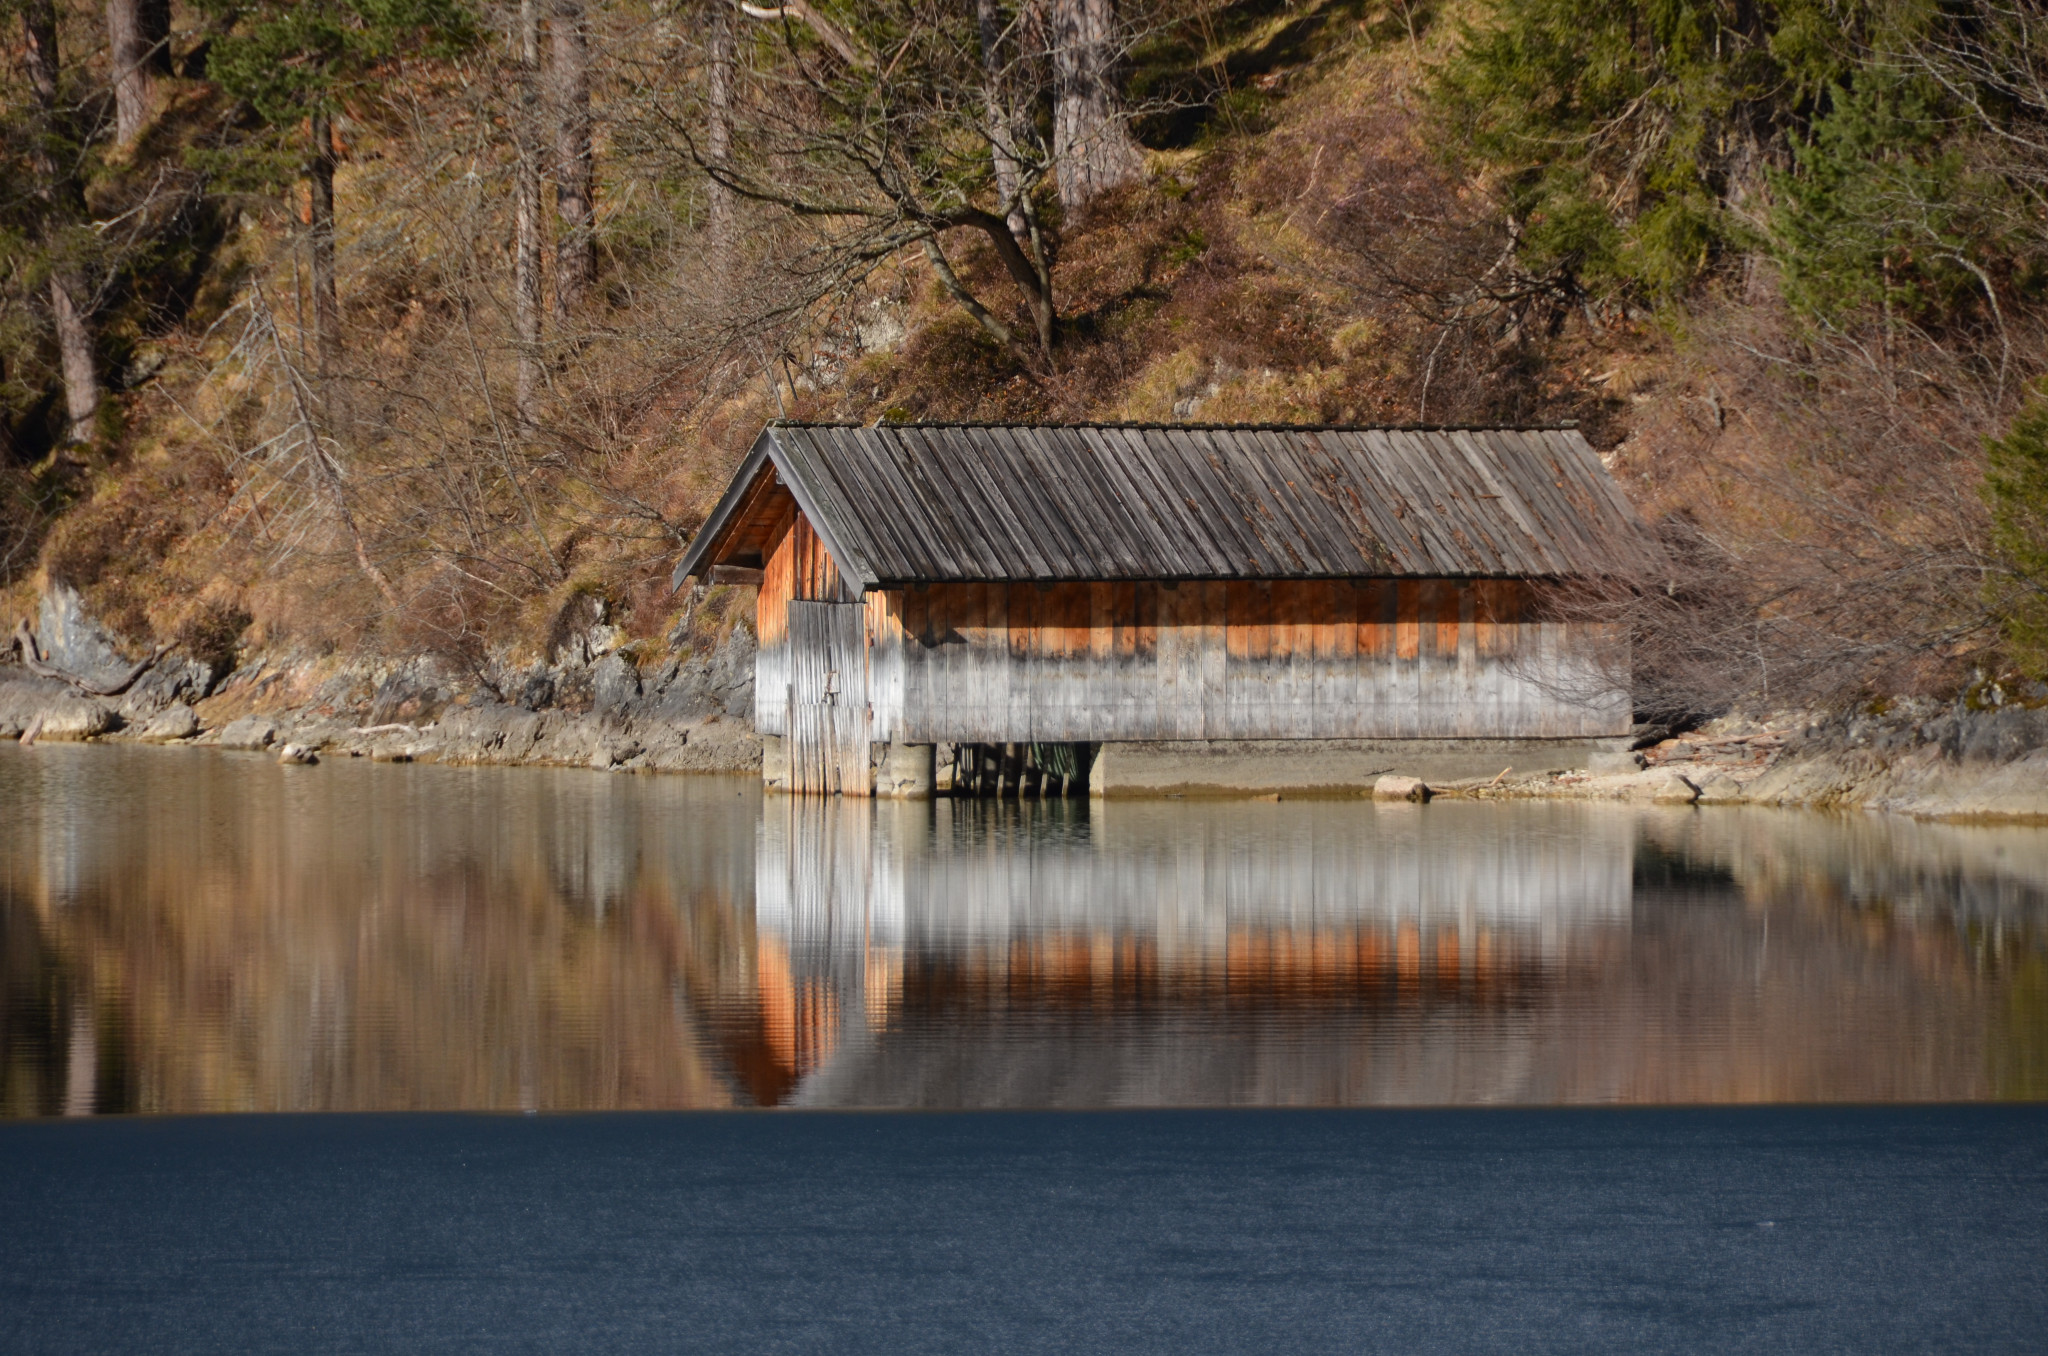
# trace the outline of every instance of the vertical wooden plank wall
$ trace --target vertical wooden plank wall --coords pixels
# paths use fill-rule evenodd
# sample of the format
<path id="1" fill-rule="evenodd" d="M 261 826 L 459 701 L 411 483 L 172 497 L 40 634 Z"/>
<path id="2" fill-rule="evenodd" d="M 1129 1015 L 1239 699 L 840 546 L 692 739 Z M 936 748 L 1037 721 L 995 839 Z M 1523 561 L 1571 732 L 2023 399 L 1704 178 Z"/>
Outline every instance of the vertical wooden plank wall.
<path id="1" fill-rule="evenodd" d="M 830 554 L 802 514 L 791 512 L 773 536 L 774 546 L 766 553 L 757 604 L 757 664 L 755 694 L 755 728 L 760 735 L 785 735 L 784 721 L 791 675 L 786 606 L 791 601 L 859 602 L 845 585 Z"/>
<path id="2" fill-rule="evenodd" d="M 791 677 L 786 604 L 794 597 L 794 532 L 785 528 L 765 556 L 756 609 L 757 646 L 754 720 L 757 734 L 782 736 L 786 734 L 784 721 Z"/>
<path id="3" fill-rule="evenodd" d="M 1600 737 L 1627 733 L 1632 716 L 1627 695 L 1603 683 L 1600 657 L 1625 670 L 1625 639 L 1603 628 L 1543 619 L 1529 587 L 1517 581 L 1301 581 L 941 585 L 872 594 L 868 607 L 876 738 L 914 742 L 1447 737 Z"/>

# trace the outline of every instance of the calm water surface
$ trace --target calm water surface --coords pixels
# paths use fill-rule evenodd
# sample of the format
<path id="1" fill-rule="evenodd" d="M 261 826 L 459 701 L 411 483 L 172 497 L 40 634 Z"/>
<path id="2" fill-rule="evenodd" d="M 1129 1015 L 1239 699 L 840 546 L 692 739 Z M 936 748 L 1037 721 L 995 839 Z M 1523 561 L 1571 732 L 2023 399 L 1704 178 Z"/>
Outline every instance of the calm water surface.
<path id="1" fill-rule="evenodd" d="M 0 1349 L 11 1352 L 484 1351 L 1297 1353 L 2039 1352 L 2048 1318 L 2048 1116 L 2038 1107 L 1149 1112 L 1091 1114 L 171 1117 L 0 1125 Z"/>
<path id="2" fill-rule="evenodd" d="M 0 759 L 0 1114 L 23 1117 L 123 1112 L 700 1109 L 738 1107 L 980 1108 L 1967 1101 L 2048 1097 L 2048 831 L 1768 812 L 1566 805 L 1299 803 L 798 804 L 762 797 L 751 780 L 330 763 L 304 770 L 204 751 L 4 746 Z"/>

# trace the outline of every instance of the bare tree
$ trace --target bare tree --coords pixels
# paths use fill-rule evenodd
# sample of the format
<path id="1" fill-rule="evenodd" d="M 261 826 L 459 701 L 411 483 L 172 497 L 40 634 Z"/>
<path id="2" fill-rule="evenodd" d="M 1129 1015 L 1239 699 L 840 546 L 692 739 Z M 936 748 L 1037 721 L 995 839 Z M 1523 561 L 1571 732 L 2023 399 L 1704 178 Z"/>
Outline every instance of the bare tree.
<path id="1" fill-rule="evenodd" d="M 1643 408 L 1635 435 L 1617 458 L 1634 500 L 1659 521 L 1674 565 L 1668 576 L 1604 601 L 1635 632 L 1638 700 L 1671 712 L 1715 710 L 1736 701 L 1789 705 L 1826 704 L 1861 696 L 1950 691 L 1996 649 L 2000 635 L 1995 597 L 1986 587 L 2000 572 L 1987 546 L 1988 513 L 1982 495 L 1983 438 L 2003 425 L 2010 401 L 1978 354 L 1952 349 L 1921 333 L 1866 316 L 1858 328 L 1805 329 L 1768 303 L 1699 313 L 1669 387 Z M 2023 336 L 2037 353 L 2043 335 L 2032 325 Z"/>
<path id="2" fill-rule="evenodd" d="M 309 117 L 310 146 L 309 169 L 309 225 L 316 362 L 316 371 L 322 385 L 322 399 L 334 400 L 334 393 L 327 388 L 339 369 L 340 320 L 335 261 L 336 239 L 335 204 L 335 180 L 337 161 L 331 116 L 321 108 Z"/>
<path id="3" fill-rule="evenodd" d="M 1016 113 L 1008 106 L 1007 71 L 1004 55 L 1006 30 L 998 0 L 976 0 L 976 15 L 985 77 L 989 124 L 988 136 L 997 197 L 1013 234 L 1024 236 L 1028 229 L 1019 200 L 1021 181 L 1016 155 L 1010 144 L 1015 135 Z"/>
<path id="4" fill-rule="evenodd" d="M 578 309 L 596 276 L 590 58 L 588 19 L 582 0 L 557 0 L 550 21 L 550 90 L 555 138 L 554 171 L 559 232 L 556 251 L 554 304 L 557 315 L 565 318 Z"/>
<path id="5" fill-rule="evenodd" d="M 166 68 L 170 22 L 168 0 L 106 0 L 106 15 L 111 61 L 111 80 L 115 96 L 117 144 L 125 147 L 132 144 L 149 121 L 153 99 L 153 74 Z"/>
<path id="6" fill-rule="evenodd" d="M 538 27 L 535 0 L 520 0 L 515 34 L 517 107 L 514 118 L 514 143 L 517 160 L 515 181 L 514 310 L 517 352 L 515 408 L 521 424 L 529 427 L 536 421 L 541 383 L 542 262 L 541 257 L 541 155 L 538 143 Z"/>
<path id="7" fill-rule="evenodd" d="M 731 156 L 736 68 L 734 7 L 726 0 L 709 0 L 705 48 L 706 70 L 706 123 L 704 145 L 706 158 L 715 164 L 726 164 Z M 732 189 L 715 174 L 709 180 L 708 226 L 716 267 L 722 278 L 730 272 L 734 222 L 734 197 Z"/>
<path id="8" fill-rule="evenodd" d="M 44 211 L 46 232 L 83 216 L 84 206 L 75 177 L 61 168 L 51 150 L 59 134 L 59 62 L 55 11 L 52 0 L 26 0 L 22 7 L 24 61 L 35 104 L 35 192 Z M 74 442 L 90 441 L 102 394 L 93 339 L 85 309 L 89 294 L 75 261 L 65 258 L 61 243 L 55 251 L 48 287 L 53 326 L 58 345 L 67 416 L 67 438 Z"/>
<path id="9" fill-rule="evenodd" d="M 2048 191 L 2048 21 L 2037 4 L 2007 0 L 1965 0 L 1943 10 L 1944 20 L 1927 32 L 1916 34 L 1913 42 L 1881 55 L 1893 67 L 1931 78 L 1951 97 L 1972 126 L 2005 149 L 2000 167 L 2039 193 Z"/>
<path id="10" fill-rule="evenodd" d="M 244 377 L 271 378 L 277 428 L 253 446 L 235 449 L 231 465 L 243 481 L 243 494 L 257 503 L 271 502 L 266 527 L 276 560 L 286 560 L 313 539 L 321 522 L 330 523 L 341 530 L 358 567 L 396 613 L 402 602 L 389 577 L 373 557 L 338 445 L 316 414 L 314 385 L 293 361 L 261 283 L 252 286 L 245 306 L 246 324 L 226 366 Z"/>
<path id="11" fill-rule="evenodd" d="M 1133 180 L 1143 172 L 1142 157 L 1126 126 L 1113 72 L 1119 52 L 1119 32 L 1111 0 L 1052 0 L 1052 51 L 1055 76 L 1053 127 L 1053 154 L 1058 166 L 1057 181 L 1062 207 L 1073 212 L 1100 193 Z"/>
<path id="12" fill-rule="evenodd" d="M 775 39 L 780 57 L 762 68 L 736 64 L 734 70 L 758 87 L 730 100 L 734 135 L 729 153 L 716 154 L 707 130 L 689 105 L 657 97 L 648 107 L 663 133 L 716 185 L 734 195 L 774 207 L 815 231 L 812 244 L 782 261 L 811 301 L 839 291 L 906 249 L 920 249 L 941 285 L 990 337 L 1029 366 L 1051 364 L 1055 321 L 1050 252 L 1036 221 L 1033 191 L 1051 172 L 1051 154 L 1022 128 L 1012 148 L 1019 181 L 1013 203 L 985 203 L 992 166 L 987 95 L 989 77 L 976 23 L 938 0 L 900 0 L 863 17 L 893 45 L 879 61 L 860 32 L 841 29 L 806 6 L 789 5 L 770 11 L 743 5 L 741 13 L 758 17 Z M 977 294 L 954 266 L 944 239 L 960 229 L 982 240 L 1023 295 L 1032 342 Z M 1024 233 L 1014 232 L 1004 212 L 1013 205 L 1024 219 Z"/>

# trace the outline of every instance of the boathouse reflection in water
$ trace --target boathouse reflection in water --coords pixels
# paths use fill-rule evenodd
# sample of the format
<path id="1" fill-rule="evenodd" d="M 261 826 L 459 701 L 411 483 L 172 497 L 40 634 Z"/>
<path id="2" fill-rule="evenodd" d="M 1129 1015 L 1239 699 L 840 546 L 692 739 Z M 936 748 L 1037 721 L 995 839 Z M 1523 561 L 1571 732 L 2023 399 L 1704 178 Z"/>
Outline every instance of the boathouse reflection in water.
<path id="1" fill-rule="evenodd" d="M 0 755 L 0 1113 L 447 1108 L 551 1109 L 757 1105 L 981 1106 L 1946 1099 L 2048 1094 L 2048 832 L 1764 812 L 1557 804 L 795 802 L 763 798 L 749 781 L 338 763 L 308 770 L 204 753 L 62 747 Z"/>
<path id="2" fill-rule="evenodd" d="M 800 1103 L 1041 1105 L 1329 1100 L 1358 1063 L 1357 1026 L 1392 1019 L 1425 1029 L 1440 1015 L 1524 1010 L 1627 936 L 1636 828 L 1632 818 L 1550 805 L 1482 825 L 1451 811 L 1335 803 L 1288 805 L 939 801 L 930 805 L 779 798 L 764 805 L 756 872 L 761 988 L 773 1044 L 800 1080 L 790 1097 Z M 1273 1065 L 1275 1041 L 1285 1048 L 1288 1073 Z"/>

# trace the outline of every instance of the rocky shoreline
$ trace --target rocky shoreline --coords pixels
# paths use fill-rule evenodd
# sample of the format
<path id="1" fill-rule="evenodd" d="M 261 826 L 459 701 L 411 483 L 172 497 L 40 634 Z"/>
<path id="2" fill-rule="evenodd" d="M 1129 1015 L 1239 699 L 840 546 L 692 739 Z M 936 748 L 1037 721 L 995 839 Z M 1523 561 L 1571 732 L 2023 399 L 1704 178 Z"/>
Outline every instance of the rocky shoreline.
<path id="1" fill-rule="evenodd" d="M 490 765 L 573 766 L 625 772 L 756 772 L 762 747 L 746 721 L 672 701 L 658 685 L 644 695 L 597 710 L 542 708 L 475 698 L 428 704 L 409 719 L 380 720 L 329 701 L 289 707 L 231 690 L 195 703 L 177 702 L 153 711 L 77 693 L 47 679 L 0 680 L 0 736 L 29 743 L 85 740 L 184 745 L 246 751 L 271 751 L 292 762 L 314 762 L 323 757 L 367 757 L 376 761 Z"/>
<path id="2" fill-rule="evenodd" d="M 755 642 L 745 625 L 733 625 L 717 643 L 672 652 L 658 665 L 640 666 L 616 633 L 573 638 L 548 662 L 476 674 L 429 657 L 390 662 L 293 654 L 261 656 L 217 678 L 204 662 L 170 657 L 116 695 L 96 695 L 57 679 L 36 675 L 18 663 L 0 667 L 0 737 L 31 742 L 87 740 L 171 744 L 273 752 L 285 761 L 306 763 L 329 757 L 489 765 L 575 766 L 626 772 L 758 772 L 762 745 L 751 729 Z M 91 678 L 127 664 L 114 642 L 84 617 L 75 596 L 59 591 L 44 596 L 36 635 L 50 668 Z"/>
<path id="3" fill-rule="evenodd" d="M 2048 823 L 2048 709 L 2011 705 L 1978 708 L 1963 700 L 1948 703 L 1909 699 L 1820 716 L 1784 715 L 1761 721 L 1731 716 L 1680 734 L 1646 741 L 1624 766 L 1432 787 L 1434 794 L 1482 798 L 1544 798 L 1620 800 L 1676 805 L 1742 805 L 1887 812 L 1925 819 Z"/>
<path id="4" fill-rule="evenodd" d="M 281 662 L 234 676 L 198 701 L 164 701 L 148 692 L 113 698 L 87 696 L 58 682 L 0 668 L 0 737 L 46 741 L 142 742 L 270 752 L 292 762 L 341 757 L 479 765 L 582 767 L 619 772 L 755 773 L 761 766 L 762 743 L 750 727 L 752 645 L 741 637 L 701 660 L 673 661 L 649 675 L 616 654 L 589 666 L 587 702 L 537 706 L 497 700 L 478 690 L 459 691 L 420 662 L 378 673 L 315 661 Z M 1620 767 L 1440 783 L 1427 788 L 1431 796 L 1474 799 L 1580 799 L 1687 805 L 1745 805 L 1883 811 L 1922 819 L 2048 822 L 2048 709 L 1972 710 L 1903 701 L 1880 715 L 1865 711 L 1794 722 L 1727 719 L 1646 745 Z"/>
<path id="5" fill-rule="evenodd" d="M 137 742 L 268 751 L 291 763 L 343 757 L 452 764 L 584 767 L 617 772 L 758 773 L 763 745 L 752 729 L 754 642 L 745 625 L 734 625 L 715 643 L 671 650 L 658 665 L 638 663 L 617 636 L 594 635 L 556 652 L 555 662 L 498 671 L 488 679 L 430 658 L 382 662 L 304 655 L 265 655 L 219 678 L 197 660 L 168 657 L 116 695 L 96 695 L 15 664 L 0 666 L 0 739 Z M 1925 819 L 2048 822 L 2048 704 L 1908 699 L 1821 716 L 1786 712 L 1758 720 L 1731 715 L 1679 734 L 1646 730 L 1635 753 L 1602 756 L 1587 770 L 1480 778 L 1431 785 L 1426 794 L 1477 799 L 1591 799 L 1686 805 L 1751 805 L 1883 811 Z M 50 666 L 89 677 L 133 666 L 61 590 L 44 598 L 37 629 Z"/>

